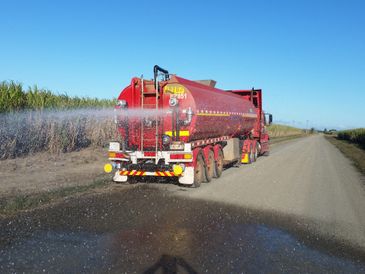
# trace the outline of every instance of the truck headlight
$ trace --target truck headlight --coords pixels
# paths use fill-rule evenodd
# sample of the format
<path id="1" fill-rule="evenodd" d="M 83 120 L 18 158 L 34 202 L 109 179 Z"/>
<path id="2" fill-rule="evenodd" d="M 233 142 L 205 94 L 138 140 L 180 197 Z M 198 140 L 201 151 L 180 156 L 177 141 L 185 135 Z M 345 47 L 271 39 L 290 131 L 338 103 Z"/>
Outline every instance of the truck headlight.
<path id="1" fill-rule="evenodd" d="M 120 143 L 118 142 L 110 142 L 109 145 L 109 151 L 120 151 Z"/>

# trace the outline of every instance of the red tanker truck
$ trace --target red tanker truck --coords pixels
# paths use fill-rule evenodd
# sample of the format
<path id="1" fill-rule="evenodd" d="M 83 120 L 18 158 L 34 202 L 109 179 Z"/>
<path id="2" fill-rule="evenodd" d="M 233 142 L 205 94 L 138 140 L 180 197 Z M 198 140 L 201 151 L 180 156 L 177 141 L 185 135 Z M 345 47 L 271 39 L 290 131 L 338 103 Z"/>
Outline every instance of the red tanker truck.
<path id="1" fill-rule="evenodd" d="M 258 156 L 269 152 L 269 137 L 264 125 L 272 123 L 272 115 L 264 113 L 262 109 L 262 93 L 261 89 L 241 90 L 223 90 L 215 88 L 215 81 L 192 81 L 168 73 L 168 71 L 156 65 L 154 69 L 154 79 L 133 78 L 130 85 L 125 88 L 118 97 L 118 103 L 115 108 L 117 128 L 119 133 L 119 141 L 110 142 L 108 155 L 111 162 L 104 167 L 106 172 L 116 171 L 113 180 L 117 182 L 124 182 L 145 176 L 168 177 L 177 178 L 179 183 L 187 186 L 198 187 L 204 182 L 208 182 L 221 176 L 225 164 L 253 163 Z"/>

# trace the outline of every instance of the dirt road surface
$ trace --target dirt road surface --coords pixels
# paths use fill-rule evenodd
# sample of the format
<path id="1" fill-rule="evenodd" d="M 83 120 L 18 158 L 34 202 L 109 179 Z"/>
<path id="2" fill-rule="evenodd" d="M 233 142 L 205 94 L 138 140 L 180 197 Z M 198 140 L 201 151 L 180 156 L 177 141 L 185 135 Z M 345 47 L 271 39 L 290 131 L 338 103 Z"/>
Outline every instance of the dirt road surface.
<path id="1" fill-rule="evenodd" d="M 365 269 L 365 200 L 364 179 L 341 153 L 322 137 L 319 135 L 290 141 L 273 146 L 270 157 L 260 157 L 255 164 L 225 170 L 222 177 L 197 189 L 192 189 L 164 183 L 141 183 L 133 185 L 112 185 L 98 192 L 65 199 L 60 203 L 0 220 L 0 272 L 55 272 L 80 273 L 84 272 L 137 273 L 229 273 L 319 273 L 363 273 Z"/>
<path id="2" fill-rule="evenodd" d="M 20 157 L 13 159 L 2 160 L 0 163 L 1 184 L 0 185 L 0 198 L 17 195 L 24 195 L 42 192 L 46 192 L 62 188 L 85 185 L 89 184 L 94 180 L 100 179 L 103 166 L 106 162 L 107 157 L 107 153 L 105 149 L 97 148 L 88 148 L 79 151 L 54 155 L 47 152 L 36 153 L 35 155 L 29 155 L 25 157 Z"/>
<path id="3" fill-rule="evenodd" d="M 203 187 L 195 191 L 191 191 L 186 195 L 191 198 L 224 203 L 261 210 L 271 211 L 282 214 L 290 215 L 296 218 L 304 218 L 319 224 L 319 230 L 330 237 L 335 237 L 365 248 L 365 181 L 346 158 L 334 147 L 321 136 L 313 136 L 274 147 L 270 157 L 262 158 L 252 166 L 246 166 L 238 170 L 234 168 L 227 170 L 224 176 L 216 182 Z"/>

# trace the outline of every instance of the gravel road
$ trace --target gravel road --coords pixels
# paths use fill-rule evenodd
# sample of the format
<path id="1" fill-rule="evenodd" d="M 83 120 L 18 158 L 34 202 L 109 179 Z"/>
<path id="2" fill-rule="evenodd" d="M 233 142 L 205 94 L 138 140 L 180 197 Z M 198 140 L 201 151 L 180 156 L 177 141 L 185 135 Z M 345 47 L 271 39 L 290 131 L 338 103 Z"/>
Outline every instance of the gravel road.
<path id="1" fill-rule="evenodd" d="M 197 189 L 192 189 L 171 184 L 157 183 L 142 183 L 131 185 L 112 185 L 95 193 L 68 198 L 59 203 L 0 220 L 0 273 L 30 273 L 44 272 L 53 273 L 217 273 L 365 273 L 365 195 L 363 179 L 344 156 L 321 136 L 317 136 L 293 140 L 274 145 L 269 157 L 260 157 L 255 164 L 225 169 L 222 177 Z"/>
<path id="2" fill-rule="evenodd" d="M 250 166 L 245 166 L 226 170 L 222 178 L 193 191 L 184 194 L 191 198 L 225 203 L 260 210 L 270 211 L 291 216 L 298 219 L 305 219 L 315 224 L 313 228 L 325 235 L 347 241 L 353 245 L 359 246 L 365 249 L 365 178 L 359 174 L 347 158 L 321 135 L 299 139 L 273 146 L 269 157 L 260 157 L 257 162 Z"/>

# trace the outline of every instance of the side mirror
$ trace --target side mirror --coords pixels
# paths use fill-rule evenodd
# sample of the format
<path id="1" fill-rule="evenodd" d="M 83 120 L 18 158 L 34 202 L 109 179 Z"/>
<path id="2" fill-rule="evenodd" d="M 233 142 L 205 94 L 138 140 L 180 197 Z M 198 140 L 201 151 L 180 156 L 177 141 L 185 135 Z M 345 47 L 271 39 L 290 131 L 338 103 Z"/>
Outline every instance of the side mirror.
<path id="1" fill-rule="evenodd" d="M 273 120 L 273 115 L 271 114 L 269 114 L 269 125 L 272 124 Z"/>
<path id="2" fill-rule="evenodd" d="M 264 115 L 264 122 L 266 126 L 267 124 L 267 126 L 272 124 L 273 120 L 273 118 L 272 114 L 266 113 Z"/>

